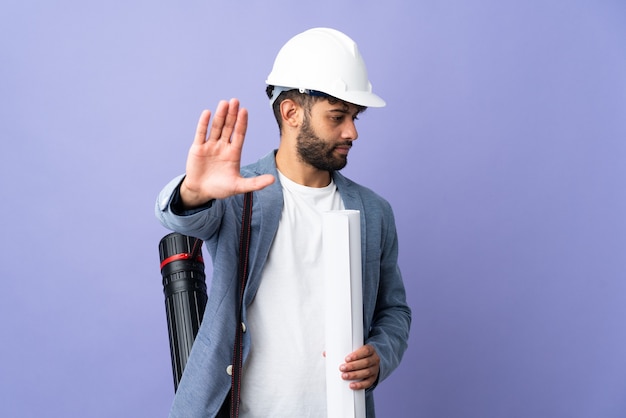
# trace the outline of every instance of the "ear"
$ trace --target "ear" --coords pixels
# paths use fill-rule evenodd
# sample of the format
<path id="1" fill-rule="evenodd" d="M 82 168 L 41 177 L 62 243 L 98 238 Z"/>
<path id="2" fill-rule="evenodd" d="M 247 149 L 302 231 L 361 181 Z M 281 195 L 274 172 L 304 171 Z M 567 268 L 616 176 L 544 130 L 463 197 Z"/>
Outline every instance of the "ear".
<path id="1" fill-rule="evenodd" d="M 290 99 L 284 99 L 280 104 L 280 112 L 283 123 L 283 126 L 288 126 L 293 128 L 297 128 L 302 123 L 303 109 L 294 101 Z"/>

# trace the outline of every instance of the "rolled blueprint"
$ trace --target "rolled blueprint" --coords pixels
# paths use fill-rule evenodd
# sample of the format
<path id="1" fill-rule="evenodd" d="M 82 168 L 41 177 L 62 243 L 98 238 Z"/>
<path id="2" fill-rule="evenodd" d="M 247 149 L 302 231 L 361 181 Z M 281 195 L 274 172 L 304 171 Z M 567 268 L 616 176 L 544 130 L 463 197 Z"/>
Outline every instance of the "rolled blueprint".
<path id="1" fill-rule="evenodd" d="M 349 387 L 350 382 L 342 380 L 339 368 L 345 361 L 346 356 L 363 345 L 363 317 L 360 212 L 352 210 L 326 212 L 323 216 L 323 241 L 324 281 L 326 298 L 325 315 L 326 345 L 327 418 L 365 418 L 365 390 L 355 391 Z"/>

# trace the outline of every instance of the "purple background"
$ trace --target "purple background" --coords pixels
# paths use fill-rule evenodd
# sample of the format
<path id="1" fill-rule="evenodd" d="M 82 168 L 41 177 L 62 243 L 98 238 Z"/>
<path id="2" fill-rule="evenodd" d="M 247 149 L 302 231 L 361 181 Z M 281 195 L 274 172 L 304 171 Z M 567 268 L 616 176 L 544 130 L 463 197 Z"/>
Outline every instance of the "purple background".
<path id="1" fill-rule="evenodd" d="M 400 369 L 377 389 L 378 412 L 381 417 L 468 418 L 500 417 L 601 418 L 626 417 L 626 3 L 620 0 L 522 1 L 360 1 L 272 2 L 36 1 L 10 0 L 3 2 L 0 49 L 2 221 L 0 332 L 0 415 L 6 417 L 163 417 L 170 407 L 173 391 L 157 246 L 165 231 L 152 216 L 157 191 L 183 169 L 199 113 L 224 98 L 238 97 L 251 112 L 244 162 L 251 162 L 278 144 L 277 130 L 264 95 L 264 81 L 279 48 L 291 35 L 314 26 L 331 26 L 344 31 L 358 41 L 376 91 L 389 102 L 387 108 L 367 110 L 359 122 L 360 135 L 345 173 L 386 196 L 395 208 L 401 243 L 401 264 L 414 317 L 409 349 Z"/>

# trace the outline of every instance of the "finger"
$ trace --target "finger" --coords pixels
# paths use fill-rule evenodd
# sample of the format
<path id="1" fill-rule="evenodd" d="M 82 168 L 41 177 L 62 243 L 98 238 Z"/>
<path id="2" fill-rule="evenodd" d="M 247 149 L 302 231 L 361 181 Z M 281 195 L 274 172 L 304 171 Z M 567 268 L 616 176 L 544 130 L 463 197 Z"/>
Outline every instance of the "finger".
<path id="1" fill-rule="evenodd" d="M 374 348 L 370 345 L 364 345 L 347 356 L 344 364 L 340 365 L 340 371 L 345 372 L 351 372 L 369 368 L 379 369 L 380 359 Z"/>
<path id="2" fill-rule="evenodd" d="M 363 345 L 353 352 L 348 355 L 345 359 L 346 363 L 352 362 L 357 360 L 371 356 L 375 354 L 375 349 L 370 345 Z"/>
<path id="3" fill-rule="evenodd" d="M 247 130 L 248 122 L 248 111 L 244 108 L 240 108 L 237 116 L 233 134 L 232 133 L 231 144 L 235 147 L 241 149 L 243 146 L 243 144 Z"/>
<path id="4" fill-rule="evenodd" d="M 341 372 L 352 372 L 362 370 L 369 368 L 374 367 L 378 364 L 374 357 L 369 357 L 357 360 L 348 363 L 342 364 L 339 368 Z"/>
<path id="5" fill-rule="evenodd" d="M 349 385 L 350 388 L 354 390 L 363 390 L 367 389 L 373 385 L 376 381 L 376 377 L 371 377 L 373 378 L 370 378 L 358 381 L 352 382 Z"/>
<path id="6" fill-rule="evenodd" d="M 211 110 L 204 110 L 201 114 L 198 121 L 197 125 L 196 132 L 194 139 L 194 143 L 202 145 L 206 141 L 206 137 L 208 129 L 208 125 L 211 115 Z"/>
<path id="7" fill-rule="evenodd" d="M 225 122 L 229 108 L 229 103 L 222 99 L 218 104 L 215 112 L 209 133 L 208 141 L 218 141 L 222 137 L 222 133 Z"/>
<path id="8" fill-rule="evenodd" d="M 369 387 L 376 379 L 379 373 L 379 365 L 370 365 L 372 366 L 360 368 L 353 371 L 341 373 L 341 379 L 348 381 L 353 381 L 353 383 L 364 382 Z M 353 385 L 350 386 L 353 387 Z"/>
<path id="9" fill-rule="evenodd" d="M 230 142 L 235 126 L 237 122 L 237 118 L 239 113 L 239 100 L 232 98 L 228 104 L 228 109 L 222 130 L 220 139 L 225 141 Z"/>
<path id="10" fill-rule="evenodd" d="M 343 380 L 350 381 L 350 387 L 353 389 L 359 389 L 366 388 L 370 386 L 375 382 L 378 375 L 378 368 L 370 368 L 348 373 L 342 373 L 341 377 Z"/>

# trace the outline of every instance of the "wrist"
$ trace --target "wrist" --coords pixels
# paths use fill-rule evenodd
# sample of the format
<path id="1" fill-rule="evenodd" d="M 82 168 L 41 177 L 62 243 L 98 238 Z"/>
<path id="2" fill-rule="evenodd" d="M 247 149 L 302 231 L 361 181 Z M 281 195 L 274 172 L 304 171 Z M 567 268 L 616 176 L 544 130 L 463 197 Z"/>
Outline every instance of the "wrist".
<path id="1" fill-rule="evenodd" d="M 206 205 L 206 203 L 213 199 L 201 196 L 200 193 L 189 187 L 187 181 L 187 177 L 185 177 L 181 183 L 179 189 L 180 203 L 180 207 L 185 210 L 195 209 L 195 208 Z"/>

